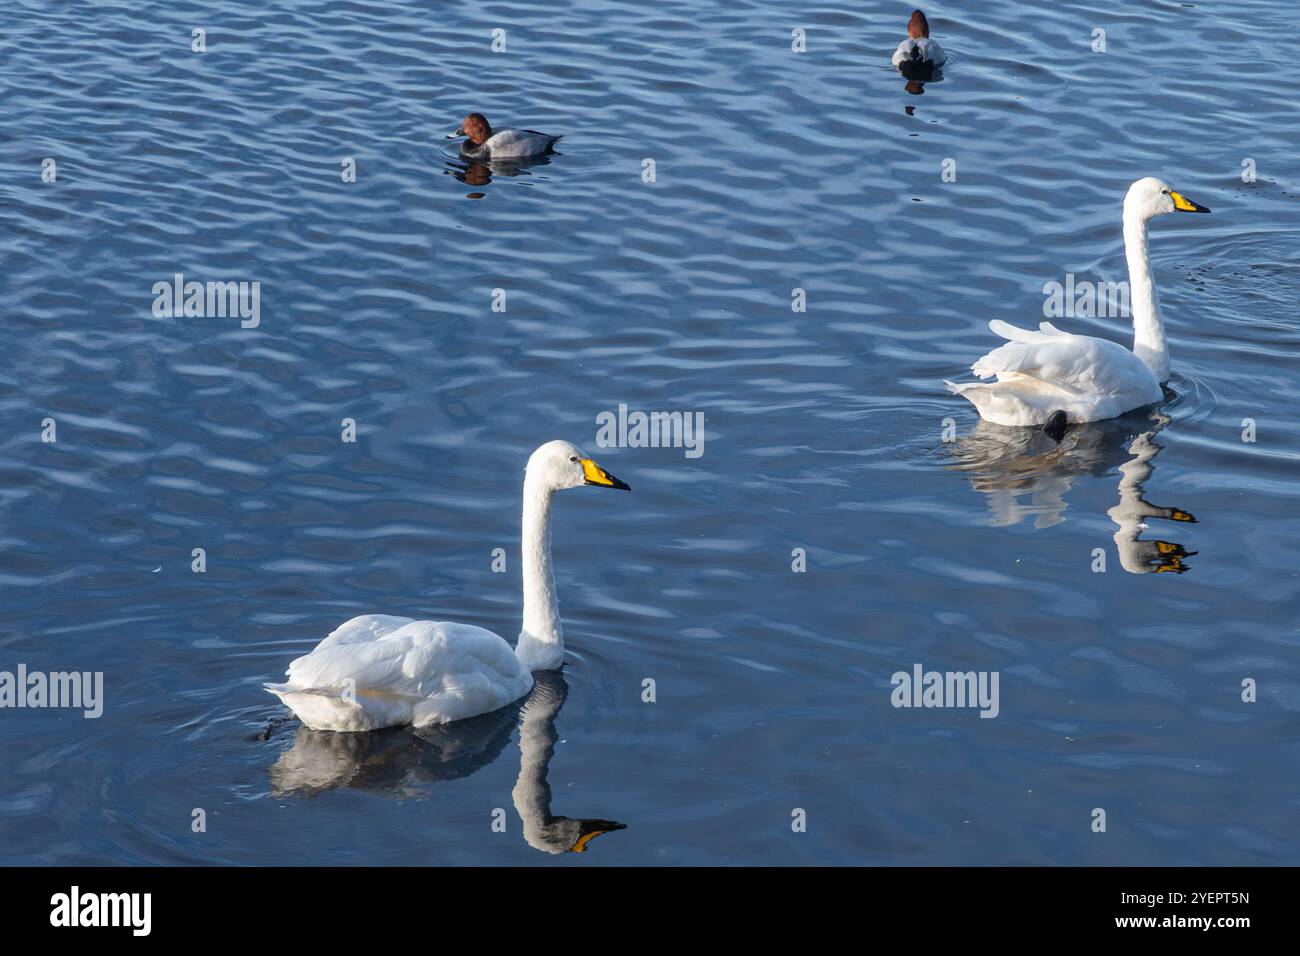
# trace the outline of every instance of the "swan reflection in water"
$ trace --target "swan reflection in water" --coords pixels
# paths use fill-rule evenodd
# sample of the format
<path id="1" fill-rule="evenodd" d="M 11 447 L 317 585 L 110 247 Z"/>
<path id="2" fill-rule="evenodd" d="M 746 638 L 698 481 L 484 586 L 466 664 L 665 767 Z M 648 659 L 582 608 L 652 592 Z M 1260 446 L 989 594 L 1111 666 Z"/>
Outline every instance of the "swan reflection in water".
<path id="1" fill-rule="evenodd" d="M 524 704 L 520 732 L 520 772 L 512 794 L 514 804 L 522 823 L 525 840 L 536 849 L 556 854 L 568 851 L 584 853 L 591 840 L 604 833 L 625 828 L 624 824 L 602 819 L 572 819 L 551 814 L 551 794 L 547 771 L 558 736 L 555 727 L 555 719 L 569 691 L 562 675 L 556 671 L 535 673 L 536 686 Z"/>
<path id="2" fill-rule="evenodd" d="M 531 175 L 532 167 L 549 165 L 553 157 L 559 153 L 540 156 L 490 160 L 478 160 L 466 159 L 458 156 L 446 160 L 444 174 L 453 176 L 459 181 L 469 186 L 480 187 L 488 185 L 494 176 L 515 177 Z M 470 198 L 482 198 L 484 194 L 478 192 L 468 194 Z"/>
<path id="3" fill-rule="evenodd" d="M 1141 539 L 1141 534 L 1148 529 L 1147 519 L 1155 518 L 1193 524 L 1196 519 L 1183 509 L 1153 505 L 1145 499 L 1143 486 L 1154 470 L 1154 460 L 1163 446 L 1154 439 L 1173 420 L 1159 409 L 1147 409 L 1106 421 L 1070 426 L 1059 443 L 1039 429 L 1003 427 L 980 420 L 973 432 L 957 440 L 954 446 L 955 469 L 966 472 L 973 487 L 985 495 L 996 525 L 1014 525 L 1032 516 L 1037 529 L 1061 523 L 1068 505 L 1064 497 L 1079 477 L 1105 477 L 1119 471 L 1118 503 L 1106 512 L 1117 528 L 1114 538 L 1122 567 L 1130 573 L 1181 573 L 1188 570 L 1185 559 L 1194 555 L 1177 542 Z"/>
<path id="4" fill-rule="evenodd" d="M 417 730 L 402 728 L 360 733 L 341 733 L 298 728 L 293 744 L 269 770 L 273 795 L 312 795 L 342 787 L 375 792 L 400 799 L 419 796 L 440 782 L 467 776 L 497 759 L 506 748 L 517 720 L 520 728 L 520 771 L 512 796 L 528 844 L 547 853 L 585 852 L 592 839 L 604 833 L 625 828 L 625 824 L 603 819 L 577 819 L 553 815 L 547 773 L 558 735 L 554 723 L 569 691 L 560 671 L 535 672 L 535 687 L 523 701 L 494 712 L 450 724 Z"/>

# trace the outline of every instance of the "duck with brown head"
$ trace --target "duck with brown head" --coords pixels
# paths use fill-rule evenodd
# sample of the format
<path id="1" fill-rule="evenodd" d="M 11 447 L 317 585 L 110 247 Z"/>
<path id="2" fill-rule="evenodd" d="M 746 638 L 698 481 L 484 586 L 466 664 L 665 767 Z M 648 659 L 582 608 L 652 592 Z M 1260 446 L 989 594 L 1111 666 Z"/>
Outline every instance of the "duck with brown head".
<path id="1" fill-rule="evenodd" d="M 923 65 L 932 70 L 942 66 L 946 60 L 946 55 L 937 42 L 931 39 L 928 22 L 923 12 L 919 10 L 914 10 L 908 23 L 908 38 L 901 42 L 891 59 L 893 65 L 903 71 L 908 67 L 914 70 Z"/>
<path id="2" fill-rule="evenodd" d="M 563 137 L 536 131 L 507 128 L 494 131 L 484 115 L 473 111 L 465 117 L 460 126 L 446 138 L 467 137 L 460 145 L 459 151 L 462 158 L 480 160 L 518 159 L 544 155 L 554 151 L 554 145 Z"/>

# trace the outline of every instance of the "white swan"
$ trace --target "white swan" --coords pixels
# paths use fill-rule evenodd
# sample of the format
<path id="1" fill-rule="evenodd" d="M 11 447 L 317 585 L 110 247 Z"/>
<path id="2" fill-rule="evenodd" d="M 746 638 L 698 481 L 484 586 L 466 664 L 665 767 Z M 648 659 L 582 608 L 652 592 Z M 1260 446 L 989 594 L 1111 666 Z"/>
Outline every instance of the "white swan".
<path id="1" fill-rule="evenodd" d="M 901 42 L 891 58 L 892 65 L 900 69 L 906 66 L 918 66 L 941 67 L 946 61 L 946 55 L 938 43 L 929 37 L 928 21 L 922 11 L 914 9 L 908 24 L 908 39 Z"/>
<path id="2" fill-rule="evenodd" d="M 485 117 L 479 113 L 469 113 L 448 139 L 466 135 L 466 141 L 461 143 L 459 153 L 463 158 L 480 160 L 515 159 L 544 155 L 553 151 L 554 144 L 564 137 L 535 131 L 506 128 L 494 131 Z"/>
<path id="3" fill-rule="evenodd" d="M 998 319 L 989 322 L 991 330 L 1009 341 L 970 366 L 979 379 L 997 378 L 993 383 L 945 383 L 949 389 L 973 402 L 982 418 L 996 424 L 1018 426 L 1091 422 L 1115 417 L 1127 411 L 1163 400 L 1162 385 L 1170 375 L 1168 345 L 1149 264 L 1147 223 L 1153 216 L 1178 211 L 1207 213 L 1211 210 L 1187 199 L 1156 178 L 1148 177 L 1133 183 L 1126 195 L 1123 211 L 1123 226 L 1134 328 L 1133 350 L 1108 340 L 1063 332 L 1044 321 L 1037 331 L 1020 329 Z"/>
<path id="4" fill-rule="evenodd" d="M 526 695 L 533 686 L 532 671 L 558 669 L 563 661 L 563 641 L 551 564 L 550 523 L 553 494 L 558 490 L 587 485 L 629 490 L 628 485 L 611 475 L 567 441 L 549 441 L 529 457 L 524 481 L 522 534 L 523 624 L 515 650 L 498 635 L 477 626 L 380 615 L 359 616 L 344 623 L 308 654 L 290 663 L 287 683 L 263 685 L 279 697 L 310 729 L 359 732 L 408 723 L 420 727 L 464 719 L 501 708 Z"/>

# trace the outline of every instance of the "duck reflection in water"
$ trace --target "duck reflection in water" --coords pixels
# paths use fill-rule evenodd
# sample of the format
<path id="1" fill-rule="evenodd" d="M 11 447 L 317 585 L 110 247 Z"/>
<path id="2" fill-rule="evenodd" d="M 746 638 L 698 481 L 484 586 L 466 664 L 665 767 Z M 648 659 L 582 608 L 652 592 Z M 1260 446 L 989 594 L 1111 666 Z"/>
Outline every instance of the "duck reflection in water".
<path id="1" fill-rule="evenodd" d="M 1197 519 L 1183 509 L 1150 504 L 1144 497 L 1144 483 L 1150 479 L 1161 446 L 1155 438 L 1173 419 L 1158 409 L 1146 409 L 1106 421 L 1067 427 L 1059 441 L 1039 429 L 1003 427 L 980 420 L 974 431 L 953 443 L 954 468 L 967 473 L 972 486 L 986 497 L 996 525 L 1012 526 L 1032 516 L 1037 529 L 1061 523 L 1068 505 L 1064 497 L 1079 477 L 1109 477 L 1119 470 L 1118 503 L 1106 512 L 1117 528 L 1114 539 L 1122 567 L 1130 573 L 1187 572 L 1185 559 L 1194 555 L 1177 542 L 1141 539 L 1141 534 L 1148 529 L 1147 519 L 1156 518 L 1191 524 Z"/>
<path id="2" fill-rule="evenodd" d="M 522 824 L 524 839 L 533 847 L 548 853 L 585 852 L 595 836 L 625 828 L 625 824 L 603 819 L 568 818 L 551 813 L 551 794 L 547 774 L 557 736 L 555 721 L 568 693 L 568 686 L 560 671 L 534 672 L 535 687 L 522 702 L 477 717 L 425 729 L 397 728 L 361 733 L 337 733 L 298 727 L 292 746 L 268 769 L 274 796 L 311 796 L 337 788 L 371 791 L 402 800 L 422 796 L 439 782 L 465 777 L 496 760 L 506 748 L 517 721 L 520 733 L 520 770 L 512 798 Z"/>
<path id="3" fill-rule="evenodd" d="M 444 174 L 453 176 L 459 181 L 469 186 L 482 187 L 491 183 L 494 176 L 503 177 L 529 176 L 533 167 L 550 165 L 552 156 L 545 156 L 512 158 L 493 160 L 476 160 L 459 157 L 446 160 Z M 470 194 L 474 198 L 482 198 L 482 193 Z"/>
<path id="4" fill-rule="evenodd" d="M 935 83 L 942 82 L 944 76 L 942 67 L 929 64 L 905 64 L 899 67 L 899 71 L 906 81 L 904 89 L 908 93 L 914 95 L 924 95 L 926 83 Z"/>

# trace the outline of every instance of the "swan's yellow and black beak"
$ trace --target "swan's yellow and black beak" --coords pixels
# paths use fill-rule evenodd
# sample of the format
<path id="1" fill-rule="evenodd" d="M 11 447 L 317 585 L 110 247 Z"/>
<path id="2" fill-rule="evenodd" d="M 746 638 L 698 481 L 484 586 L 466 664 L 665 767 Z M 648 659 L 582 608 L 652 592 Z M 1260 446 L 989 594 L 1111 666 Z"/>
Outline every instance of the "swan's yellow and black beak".
<path id="1" fill-rule="evenodd" d="M 580 820 L 580 835 L 570 848 L 568 852 L 585 853 L 589 843 L 600 835 L 617 830 L 625 829 L 626 825 L 618 822 L 592 819 L 594 820 Z"/>
<path id="2" fill-rule="evenodd" d="M 1170 190 L 1170 196 L 1173 201 L 1177 211 L 1200 213 L 1211 213 L 1210 209 L 1188 199 L 1176 191 Z"/>
<path id="3" fill-rule="evenodd" d="M 581 464 L 584 472 L 585 484 L 622 490 L 631 490 L 629 485 L 604 470 L 591 459 L 581 459 Z"/>

